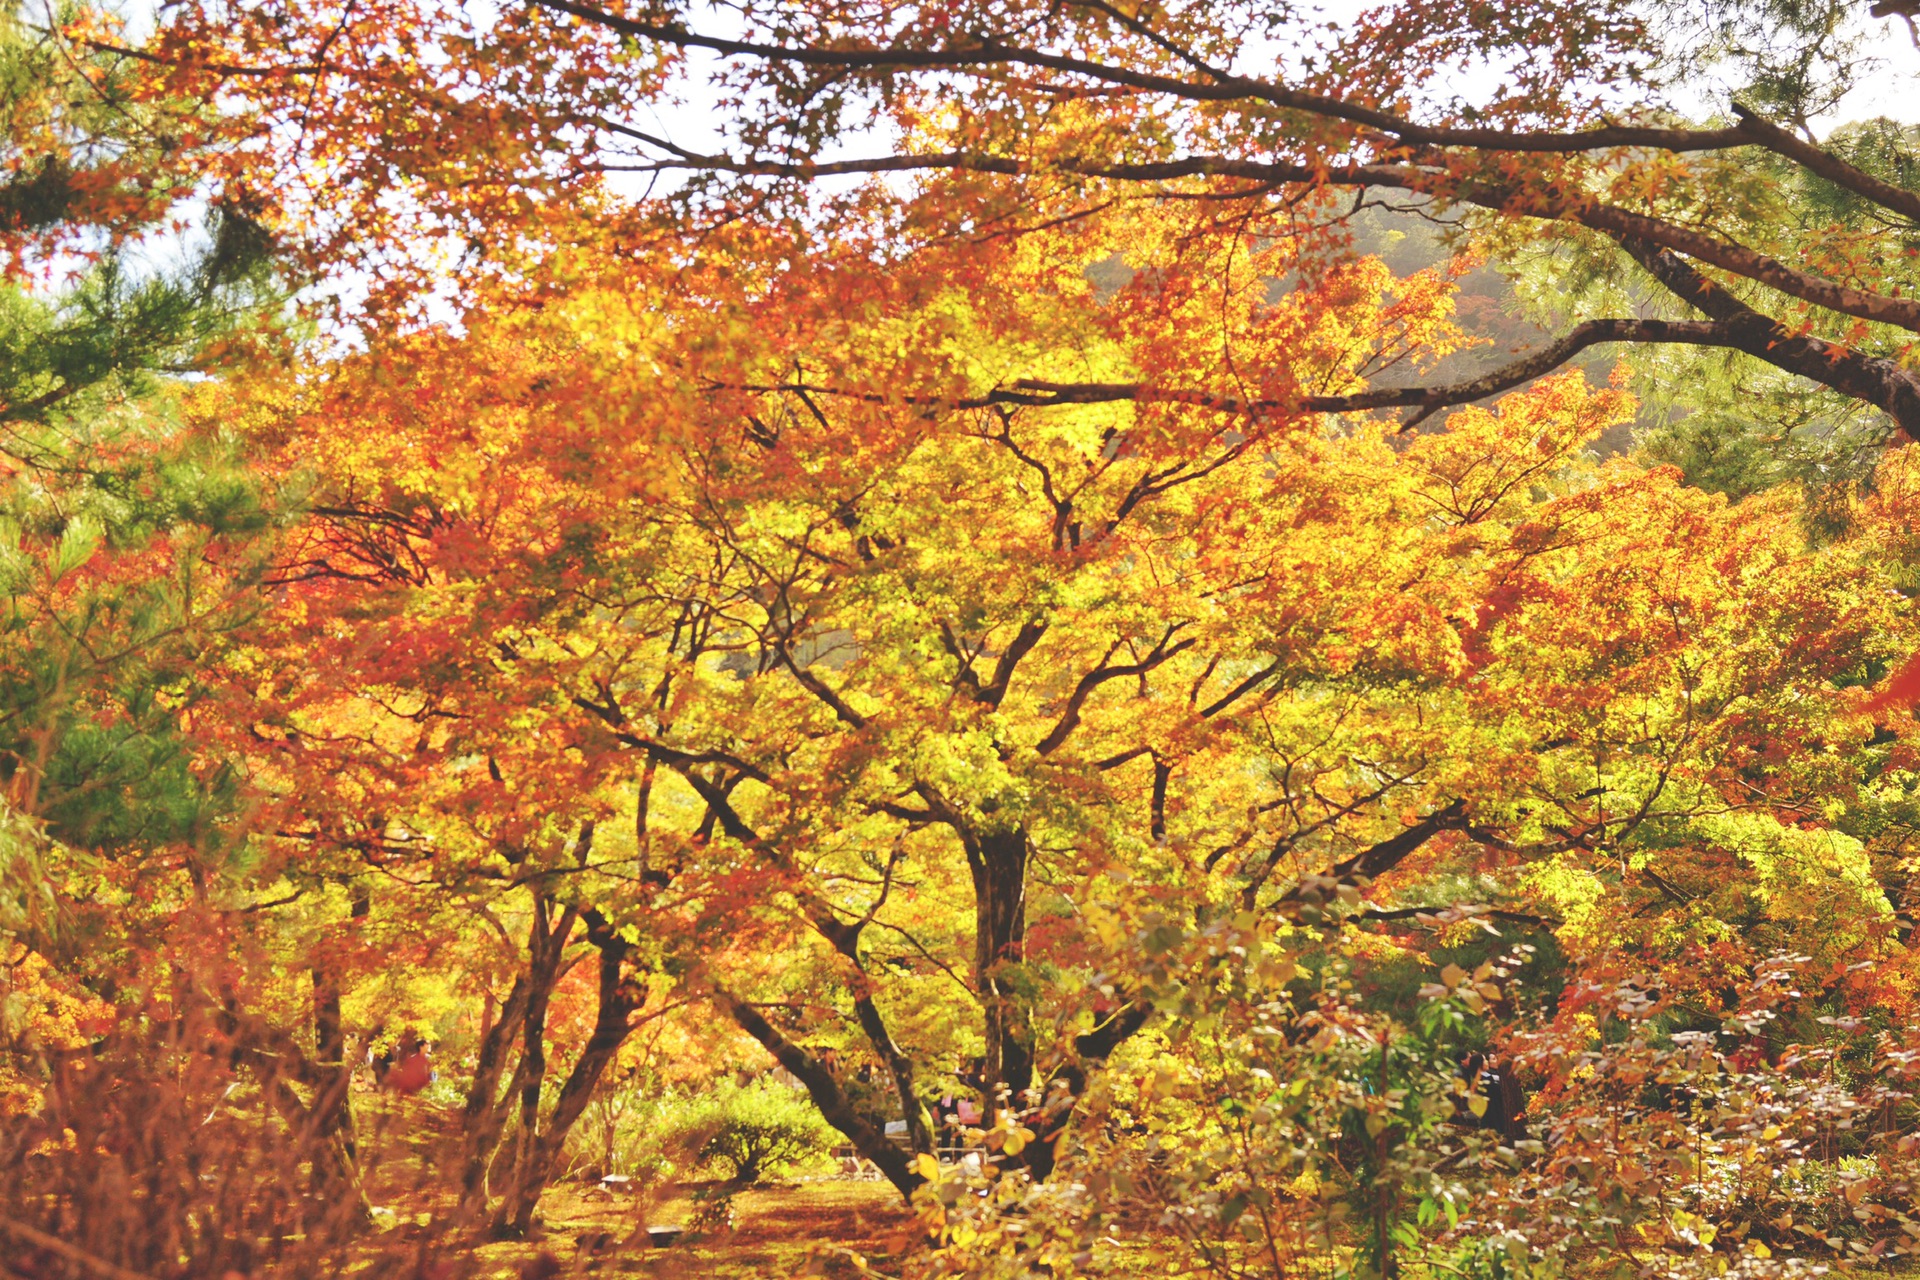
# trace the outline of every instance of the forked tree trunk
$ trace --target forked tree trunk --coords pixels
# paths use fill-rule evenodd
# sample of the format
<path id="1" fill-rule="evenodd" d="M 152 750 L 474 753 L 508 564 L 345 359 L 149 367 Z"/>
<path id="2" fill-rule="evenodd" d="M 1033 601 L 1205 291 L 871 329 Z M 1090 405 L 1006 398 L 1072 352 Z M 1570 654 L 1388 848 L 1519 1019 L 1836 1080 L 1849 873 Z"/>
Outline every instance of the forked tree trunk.
<path id="1" fill-rule="evenodd" d="M 623 975 L 623 967 L 630 948 L 597 912 L 587 911 L 588 938 L 599 951 L 598 1005 L 594 1029 L 562 1087 L 547 1122 L 531 1132 L 523 1131 L 523 1150 L 494 1222 L 496 1234 L 524 1236 L 531 1227 L 533 1216 L 568 1136 L 592 1098 L 596 1086 L 632 1031 L 631 1015 L 640 1003 Z"/>
<path id="2" fill-rule="evenodd" d="M 915 1092 L 913 1062 L 893 1037 L 873 994 L 873 984 L 861 953 L 861 939 L 865 922 L 850 925 L 839 920 L 825 903 L 816 903 L 811 915 L 816 928 L 850 964 L 853 970 L 851 982 L 856 1020 L 893 1083 L 912 1152 L 932 1152 L 933 1144 L 925 1112 Z"/>
<path id="3" fill-rule="evenodd" d="M 923 1182 L 908 1155 L 886 1138 L 883 1127 L 862 1114 L 845 1093 L 831 1071 L 809 1053 L 786 1038 L 757 1009 L 722 989 L 716 992 L 720 1002 L 740 1027 L 755 1038 L 786 1069 L 800 1080 L 825 1120 L 844 1136 L 860 1156 L 873 1164 L 905 1199 Z"/>
<path id="4" fill-rule="evenodd" d="M 462 1118 L 460 1198 L 463 1214 L 477 1216 L 485 1211 L 487 1198 L 486 1177 L 489 1160 L 497 1146 L 508 1114 L 499 1089 L 511 1042 L 519 1032 L 527 1011 L 530 989 L 528 975 L 518 975 L 494 1022 L 482 1037 L 473 1080 L 468 1091 Z"/>
<path id="5" fill-rule="evenodd" d="M 469 1093 L 463 1138 L 466 1161 L 462 1173 L 463 1210 L 474 1217 L 485 1213 L 492 1180 L 515 1186 L 520 1165 L 532 1157 L 531 1142 L 537 1131 L 540 1095 L 546 1072 L 545 1024 L 552 994 L 562 972 L 566 947 L 580 914 L 577 907 L 568 906 L 553 921 L 551 899 L 536 893 L 528 943 L 529 964 L 525 979 L 524 1011 L 518 1017 L 521 1052 L 505 1096 L 496 1100 L 493 1090 L 502 1066 L 498 1059 L 491 1067 L 491 1079 L 484 1081 L 479 1071 Z M 505 1146 L 498 1145 L 506 1120 L 517 1101 L 520 1122 Z M 512 1020 L 504 1016 L 496 1028 L 502 1034 L 500 1054 L 512 1036 Z"/>
<path id="6" fill-rule="evenodd" d="M 910 1059 L 893 1038 L 869 990 L 864 990 L 855 1000 L 856 1017 L 871 1046 L 882 1061 L 893 1084 L 907 1132 L 910 1149 L 916 1153 L 931 1153 L 934 1145 L 923 1105 L 915 1092 L 913 1067 Z M 856 982 L 868 985 L 869 979 L 862 968 L 856 975 Z"/>

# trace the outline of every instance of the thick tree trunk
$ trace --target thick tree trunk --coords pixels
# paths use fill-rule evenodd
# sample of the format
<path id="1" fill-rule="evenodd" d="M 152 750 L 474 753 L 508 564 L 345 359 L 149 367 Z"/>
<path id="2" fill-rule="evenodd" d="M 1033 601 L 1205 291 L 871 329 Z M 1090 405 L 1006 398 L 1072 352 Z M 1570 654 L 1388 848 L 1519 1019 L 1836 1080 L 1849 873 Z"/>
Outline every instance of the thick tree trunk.
<path id="1" fill-rule="evenodd" d="M 1037 1136 L 1008 1166 L 1025 1168 L 1037 1181 L 1050 1177 L 1057 1161 L 1059 1145 L 1086 1090 L 1090 1070 L 1103 1067 L 1107 1058 L 1123 1043 L 1143 1027 L 1152 1015 L 1152 1005 L 1137 999 L 1121 1007 L 1096 1028 L 1075 1038 L 1073 1056 L 1050 1075 L 1043 1101 L 1027 1113 L 1026 1124 Z"/>
<path id="2" fill-rule="evenodd" d="M 316 1075 L 313 1098 L 304 1128 L 312 1149 L 310 1176 L 315 1194 L 330 1195 L 358 1185 L 358 1151 L 350 1095 L 354 1065 L 349 1061 L 342 1012 L 343 995 L 337 970 L 326 963 L 311 966 Z M 349 884 L 350 921 L 364 920 L 370 913 L 370 894 L 364 884 Z"/>
<path id="3" fill-rule="evenodd" d="M 1008 1103 L 1016 1113 L 1030 1105 L 1026 1096 L 1032 1087 L 1034 1059 L 1030 1011 L 1024 998 L 1018 993 L 1011 970 L 1024 962 L 1027 902 L 1026 887 L 1030 848 L 1024 828 L 980 837 L 969 850 L 976 895 L 975 982 L 984 1006 L 985 1060 L 983 1071 L 986 1115 L 990 1125 L 998 1119 L 1003 1089 Z"/>
<path id="4" fill-rule="evenodd" d="M 309 971 L 313 987 L 315 1050 L 317 1083 L 305 1125 L 312 1142 L 311 1184 L 316 1194 L 324 1194 L 343 1179 L 350 1179 L 356 1155 L 349 1095 L 353 1067 L 346 1059 L 346 1041 L 342 1018 L 342 996 L 335 975 L 323 964 Z"/>

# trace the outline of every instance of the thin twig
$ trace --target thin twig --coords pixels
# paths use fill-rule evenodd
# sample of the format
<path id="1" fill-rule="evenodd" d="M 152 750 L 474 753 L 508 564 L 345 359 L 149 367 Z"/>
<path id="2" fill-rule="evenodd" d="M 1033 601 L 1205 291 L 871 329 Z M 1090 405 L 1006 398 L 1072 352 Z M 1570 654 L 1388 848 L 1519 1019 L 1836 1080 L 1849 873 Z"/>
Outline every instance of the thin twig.
<path id="1" fill-rule="evenodd" d="M 44 1249 L 97 1274 L 117 1280 L 152 1280 L 148 1276 L 121 1267 L 91 1254 L 38 1229 L 0 1216 L 0 1232 L 39 1248 Z"/>

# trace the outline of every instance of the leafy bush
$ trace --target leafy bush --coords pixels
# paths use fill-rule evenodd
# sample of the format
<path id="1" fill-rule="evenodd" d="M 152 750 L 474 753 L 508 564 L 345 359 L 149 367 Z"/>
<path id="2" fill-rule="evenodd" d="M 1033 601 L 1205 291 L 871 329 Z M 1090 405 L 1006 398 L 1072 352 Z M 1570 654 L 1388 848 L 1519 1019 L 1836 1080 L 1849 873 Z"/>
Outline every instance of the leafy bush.
<path id="1" fill-rule="evenodd" d="M 763 1078 L 743 1087 L 729 1082 L 693 1100 L 681 1122 L 680 1141 L 703 1162 L 731 1170 L 729 1181 L 738 1186 L 752 1186 L 771 1174 L 792 1171 L 830 1155 L 836 1135 L 802 1094 L 777 1082 Z"/>

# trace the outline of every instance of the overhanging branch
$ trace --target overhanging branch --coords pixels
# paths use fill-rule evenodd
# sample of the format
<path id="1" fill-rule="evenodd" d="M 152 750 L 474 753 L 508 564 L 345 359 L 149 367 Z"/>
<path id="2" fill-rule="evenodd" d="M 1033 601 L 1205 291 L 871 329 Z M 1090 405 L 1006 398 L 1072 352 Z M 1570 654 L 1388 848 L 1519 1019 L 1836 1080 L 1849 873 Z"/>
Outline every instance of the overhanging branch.
<path id="1" fill-rule="evenodd" d="M 1910 412 L 1915 432 L 1920 430 L 1920 387 L 1897 366 L 1818 339 L 1789 337 L 1779 325 L 1742 304 L 1739 313 L 1708 322 L 1601 318 L 1581 323 L 1562 338 L 1480 377 L 1442 385 L 1375 389 L 1343 395 L 1251 398 L 1134 382 L 1064 383 L 1023 379 L 977 396 L 955 398 L 891 394 L 812 384 L 748 384 L 714 388 L 773 393 L 805 391 L 817 396 L 965 411 L 997 405 L 1039 408 L 1124 402 L 1176 404 L 1224 414 L 1263 417 L 1292 413 L 1343 413 L 1395 408 L 1416 409 L 1403 431 L 1444 408 L 1467 404 L 1519 387 L 1561 366 L 1581 352 L 1602 344 L 1689 345 L 1737 349 L 1887 410 L 1906 429 Z"/>

